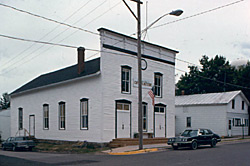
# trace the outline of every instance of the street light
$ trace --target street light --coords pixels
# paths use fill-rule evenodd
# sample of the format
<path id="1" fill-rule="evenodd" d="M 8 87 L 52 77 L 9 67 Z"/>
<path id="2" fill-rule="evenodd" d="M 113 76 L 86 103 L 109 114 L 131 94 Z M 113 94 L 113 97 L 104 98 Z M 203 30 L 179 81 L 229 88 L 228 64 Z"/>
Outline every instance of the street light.
<path id="1" fill-rule="evenodd" d="M 144 29 L 141 31 L 141 35 L 142 34 L 148 30 L 150 28 L 157 22 L 164 17 L 168 15 L 179 16 L 183 13 L 183 10 L 178 9 L 176 10 L 175 10 L 169 13 L 167 13 L 163 15 L 156 20 Z"/>

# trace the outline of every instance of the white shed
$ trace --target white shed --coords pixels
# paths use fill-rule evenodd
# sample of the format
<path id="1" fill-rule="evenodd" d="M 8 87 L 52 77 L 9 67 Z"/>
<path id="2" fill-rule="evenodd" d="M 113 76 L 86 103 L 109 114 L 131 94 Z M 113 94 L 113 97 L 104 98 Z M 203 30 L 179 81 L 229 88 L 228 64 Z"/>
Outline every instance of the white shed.
<path id="1" fill-rule="evenodd" d="M 214 93 L 204 94 L 189 95 L 177 96 L 175 97 L 176 123 L 176 135 L 180 134 L 184 129 L 191 128 L 206 128 L 210 129 L 221 136 L 230 136 L 243 135 L 241 134 L 248 135 L 249 120 L 249 116 L 248 112 L 249 102 L 241 91 L 233 91 L 231 92 Z"/>

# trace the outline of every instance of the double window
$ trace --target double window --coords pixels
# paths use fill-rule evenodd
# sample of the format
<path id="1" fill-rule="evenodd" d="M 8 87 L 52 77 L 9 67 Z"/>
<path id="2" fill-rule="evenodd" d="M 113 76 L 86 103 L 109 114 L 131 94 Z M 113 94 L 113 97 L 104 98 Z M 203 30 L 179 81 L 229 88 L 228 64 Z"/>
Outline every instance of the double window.
<path id="1" fill-rule="evenodd" d="M 23 129 L 23 108 L 19 108 L 18 111 L 18 129 L 21 130 Z"/>
<path id="2" fill-rule="evenodd" d="M 155 97 L 162 97 L 162 78 L 164 76 L 160 73 L 155 73 L 154 78 L 154 83 L 155 87 L 154 85 L 154 91 Z"/>
<path id="3" fill-rule="evenodd" d="M 43 123 L 43 128 L 45 129 L 49 129 L 49 105 L 48 104 L 44 104 L 43 107 L 43 120 L 44 118 Z"/>
<path id="4" fill-rule="evenodd" d="M 80 100 L 80 119 L 81 129 L 88 129 L 88 99 L 84 98 Z"/>
<path id="5" fill-rule="evenodd" d="M 122 93 L 130 93 L 131 89 L 130 91 L 131 85 L 131 67 L 127 66 L 122 66 L 122 70 L 121 73 L 122 71 L 121 78 L 121 89 Z"/>
<path id="6" fill-rule="evenodd" d="M 159 106 L 155 105 L 154 111 L 157 113 L 165 113 L 165 106 Z"/>
<path id="7" fill-rule="evenodd" d="M 60 102 L 59 105 L 59 129 L 61 130 L 65 130 L 66 124 L 66 117 L 65 119 L 66 111 L 65 102 Z"/>

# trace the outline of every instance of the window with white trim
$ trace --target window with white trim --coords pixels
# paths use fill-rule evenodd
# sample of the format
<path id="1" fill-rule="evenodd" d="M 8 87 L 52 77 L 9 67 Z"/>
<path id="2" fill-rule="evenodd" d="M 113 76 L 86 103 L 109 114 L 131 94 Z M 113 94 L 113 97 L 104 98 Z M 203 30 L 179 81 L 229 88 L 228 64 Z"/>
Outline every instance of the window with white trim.
<path id="1" fill-rule="evenodd" d="M 244 108 L 245 104 L 243 100 L 242 103 L 242 110 L 246 109 Z"/>
<path id="2" fill-rule="evenodd" d="M 84 99 L 86 98 L 80 100 L 80 119 L 81 129 L 88 129 L 88 99 Z"/>
<path id="3" fill-rule="evenodd" d="M 155 73 L 154 78 L 154 91 L 155 97 L 162 97 L 162 77 L 163 77 L 161 73 Z"/>
<path id="4" fill-rule="evenodd" d="M 233 99 L 232 102 L 232 109 L 235 109 L 235 99 Z"/>
<path id="5" fill-rule="evenodd" d="M 131 81 L 131 68 L 128 66 L 122 66 L 121 81 L 121 89 L 122 93 L 130 93 Z"/>
<path id="6" fill-rule="evenodd" d="M 21 130 L 23 129 L 23 108 L 18 108 L 18 129 Z"/>
<path id="7" fill-rule="evenodd" d="M 154 111 L 157 113 L 165 113 L 165 107 L 163 106 L 155 106 Z"/>
<path id="8" fill-rule="evenodd" d="M 65 130 L 66 126 L 66 119 L 65 114 L 66 116 L 65 102 L 60 102 L 59 105 L 59 129 L 61 130 Z"/>
<path id="9" fill-rule="evenodd" d="M 43 129 L 49 129 L 49 105 L 48 104 L 44 104 L 43 107 Z"/>

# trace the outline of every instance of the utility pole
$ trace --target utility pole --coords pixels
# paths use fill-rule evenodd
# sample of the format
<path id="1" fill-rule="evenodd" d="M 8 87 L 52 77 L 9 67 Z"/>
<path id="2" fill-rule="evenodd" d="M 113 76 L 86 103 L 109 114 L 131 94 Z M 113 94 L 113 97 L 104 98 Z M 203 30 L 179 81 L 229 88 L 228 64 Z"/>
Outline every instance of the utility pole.
<path id="1" fill-rule="evenodd" d="M 127 3 L 123 0 L 124 3 L 130 11 L 135 18 L 136 18 L 137 22 L 137 49 L 138 67 L 138 124 L 139 142 L 139 149 L 142 150 L 143 148 L 143 135 L 142 118 L 142 77 L 141 60 L 141 12 L 140 5 L 143 4 L 140 0 L 130 0 L 137 3 L 137 16 L 136 16 Z"/>

